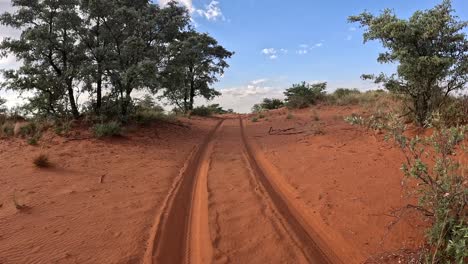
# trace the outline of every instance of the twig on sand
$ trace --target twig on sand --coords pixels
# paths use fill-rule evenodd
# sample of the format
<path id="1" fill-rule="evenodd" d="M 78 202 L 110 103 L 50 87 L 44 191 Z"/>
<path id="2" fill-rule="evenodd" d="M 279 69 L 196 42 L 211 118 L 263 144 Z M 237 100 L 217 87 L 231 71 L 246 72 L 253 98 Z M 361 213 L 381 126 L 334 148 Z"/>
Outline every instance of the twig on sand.
<path id="1" fill-rule="evenodd" d="M 305 132 L 306 131 L 292 131 L 296 129 L 296 128 L 278 129 L 273 129 L 271 126 L 268 132 L 269 135 L 288 135 L 301 134 Z"/>
<path id="2" fill-rule="evenodd" d="M 104 174 L 100 176 L 99 183 L 102 184 L 106 175 L 107 174 Z"/>

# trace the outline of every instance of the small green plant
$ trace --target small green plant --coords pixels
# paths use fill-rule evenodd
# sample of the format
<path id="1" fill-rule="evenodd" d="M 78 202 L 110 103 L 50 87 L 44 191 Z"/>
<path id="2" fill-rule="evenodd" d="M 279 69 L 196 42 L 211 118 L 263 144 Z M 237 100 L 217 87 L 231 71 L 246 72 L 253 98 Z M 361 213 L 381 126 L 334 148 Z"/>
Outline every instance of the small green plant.
<path id="1" fill-rule="evenodd" d="M 261 119 L 265 118 L 265 114 L 263 113 L 259 113 L 258 116 L 259 119 Z"/>
<path id="2" fill-rule="evenodd" d="M 51 164 L 47 155 L 45 154 L 40 154 L 35 158 L 33 162 L 36 167 L 42 168 L 46 168 L 51 167 Z"/>
<path id="3" fill-rule="evenodd" d="M 121 124 L 115 121 L 111 122 L 99 124 L 96 124 L 93 128 L 94 135 L 98 138 L 109 137 L 116 136 L 120 136 L 122 132 Z"/>
<path id="4" fill-rule="evenodd" d="M 54 130 L 57 135 L 62 135 L 60 136 L 66 135 L 70 132 L 72 124 L 72 122 L 70 121 L 58 121 L 55 123 Z"/>
<path id="5" fill-rule="evenodd" d="M 38 142 L 41 136 L 41 134 L 40 133 L 36 133 L 36 134 L 29 138 L 28 139 L 27 141 L 29 145 L 34 145 L 32 146 L 38 145 Z"/>
<path id="6" fill-rule="evenodd" d="M 258 122 L 259 121 L 258 117 L 254 117 L 250 120 L 253 122 Z"/>
<path id="7" fill-rule="evenodd" d="M 434 131 L 432 136 L 422 138 L 418 136 L 414 137 L 408 137 L 404 134 L 406 127 L 400 118 L 393 115 L 388 115 L 384 118 L 373 118 L 365 119 L 361 117 L 352 116 L 347 119 L 351 123 L 377 129 L 382 128 L 388 132 L 386 139 L 392 139 L 400 148 L 405 156 L 405 160 L 402 166 L 402 170 L 406 177 L 418 181 L 417 190 L 419 198 L 419 206 L 415 207 L 431 219 L 432 225 L 427 234 L 428 241 L 431 247 L 427 259 L 427 263 L 464 263 L 468 255 L 466 248 L 468 241 L 467 205 L 468 191 L 464 174 L 466 170 L 466 164 L 461 163 L 456 154 L 457 151 L 466 151 L 464 144 L 465 136 L 468 126 L 462 126 L 449 128 L 441 127 Z"/>
<path id="8" fill-rule="evenodd" d="M 286 119 L 288 119 L 289 120 L 294 118 L 294 117 L 292 113 L 288 113 L 286 117 Z"/>

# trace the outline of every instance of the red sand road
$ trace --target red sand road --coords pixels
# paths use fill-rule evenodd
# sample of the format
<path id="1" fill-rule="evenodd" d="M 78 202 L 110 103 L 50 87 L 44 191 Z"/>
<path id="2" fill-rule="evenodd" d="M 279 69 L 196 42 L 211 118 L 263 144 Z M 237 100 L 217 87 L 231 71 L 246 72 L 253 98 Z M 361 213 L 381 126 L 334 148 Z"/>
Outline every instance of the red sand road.
<path id="1" fill-rule="evenodd" d="M 244 116 L 242 124 L 237 116 L 225 116 L 225 120 L 196 118 L 184 121 L 189 127 L 157 124 L 128 133 L 125 139 L 67 141 L 53 135 L 41 140 L 39 147 L 28 146 L 22 139 L 0 140 L 0 263 L 258 263 L 362 263 L 371 256 L 404 248 L 414 249 L 421 245 L 425 224 L 415 212 L 407 211 L 396 224 L 391 212 L 415 201 L 405 196 L 400 168 L 402 157 L 398 150 L 378 136 L 343 122 L 343 116 L 359 108 L 321 108 L 296 111 L 291 119 L 287 118 L 287 110 L 272 111 L 256 123 Z M 31 160 L 41 152 L 48 153 L 55 167 L 49 169 L 35 169 Z M 29 208 L 17 211 L 12 197 Z"/>

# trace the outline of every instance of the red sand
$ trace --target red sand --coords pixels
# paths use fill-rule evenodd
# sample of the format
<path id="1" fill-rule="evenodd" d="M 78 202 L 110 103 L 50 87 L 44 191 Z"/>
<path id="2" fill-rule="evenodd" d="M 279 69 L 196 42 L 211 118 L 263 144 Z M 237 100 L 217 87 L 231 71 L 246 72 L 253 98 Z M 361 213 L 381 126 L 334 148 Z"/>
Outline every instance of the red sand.
<path id="1" fill-rule="evenodd" d="M 400 168 L 403 157 L 396 147 L 383 141 L 383 137 L 345 123 L 342 118 L 358 108 L 319 108 L 295 111 L 288 120 L 286 110 L 272 111 L 256 123 L 244 116 L 244 137 L 240 120 L 235 115 L 225 120 L 196 118 L 184 121 L 190 128 L 159 124 L 129 132 L 126 137 L 105 140 L 89 139 L 68 141 L 57 136 L 45 136 L 37 147 L 30 146 L 20 139 L 0 140 L 0 263 L 218 263 L 361 263 L 373 256 L 402 249 L 415 249 L 422 245 L 425 224 L 417 213 L 409 210 L 397 222 L 392 212 L 416 202 L 405 195 Z M 40 153 L 47 153 L 55 167 L 47 169 L 36 169 L 31 161 Z M 13 196 L 26 209 L 16 210 Z M 289 135 L 277 135 L 282 128 Z"/>

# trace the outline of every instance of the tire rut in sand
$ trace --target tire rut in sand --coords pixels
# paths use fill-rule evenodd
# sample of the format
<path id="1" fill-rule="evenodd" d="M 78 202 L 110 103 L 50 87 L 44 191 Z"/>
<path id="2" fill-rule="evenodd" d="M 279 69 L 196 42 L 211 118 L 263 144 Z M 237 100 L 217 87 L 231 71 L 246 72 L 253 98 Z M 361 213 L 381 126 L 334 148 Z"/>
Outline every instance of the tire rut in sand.
<path id="1" fill-rule="evenodd" d="M 201 145 L 189 159 L 181 173 L 180 178 L 175 185 L 173 190 L 169 195 L 168 199 L 162 213 L 156 220 L 150 235 L 150 239 L 144 261 L 145 264 L 154 263 L 168 264 L 189 263 L 194 263 L 196 264 L 205 263 L 206 256 L 211 257 L 210 251 L 211 245 L 207 221 L 207 206 L 206 175 L 209 165 L 209 154 L 213 138 L 216 132 L 221 126 L 224 120 L 221 120 L 209 134 Z"/>
<path id="2" fill-rule="evenodd" d="M 209 172 L 208 185 L 210 226 L 211 236 L 213 240 L 213 264 L 238 263 L 310 263 L 307 259 L 299 244 L 292 240 L 289 231 L 278 217 L 268 196 L 256 179 L 247 161 L 244 147 L 241 136 L 241 129 L 237 119 L 231 119 L 226 121 L 214 140 L 215 144 L 211 157 L 212 161 Z"/>
<path id="3" fill-rule="evenodd" d="M 255 151 L 247 138 L 243 124 L 243 120 L 239 118 L 240 127 L 241 127 L 242 140 L 247 152 L 247 158 L 253 171 L 258 180 L 266 191 L 270 199 L 279 213 L 286 222 L 289 229 L 293 231 L 296 238 L 299 240 L 303 250 L 307 257 L 310 263 L 343 263 L 342 261 L 309 224 L 307 221 L 305 216 L 301 213 L 301 209 L 296 206 L 293 198 L 282 192 L 278 186 L 278 182 L 274 182 L 271 177 L 268 176 L 269 171 L 257 161 L 258 158 Z"/>

